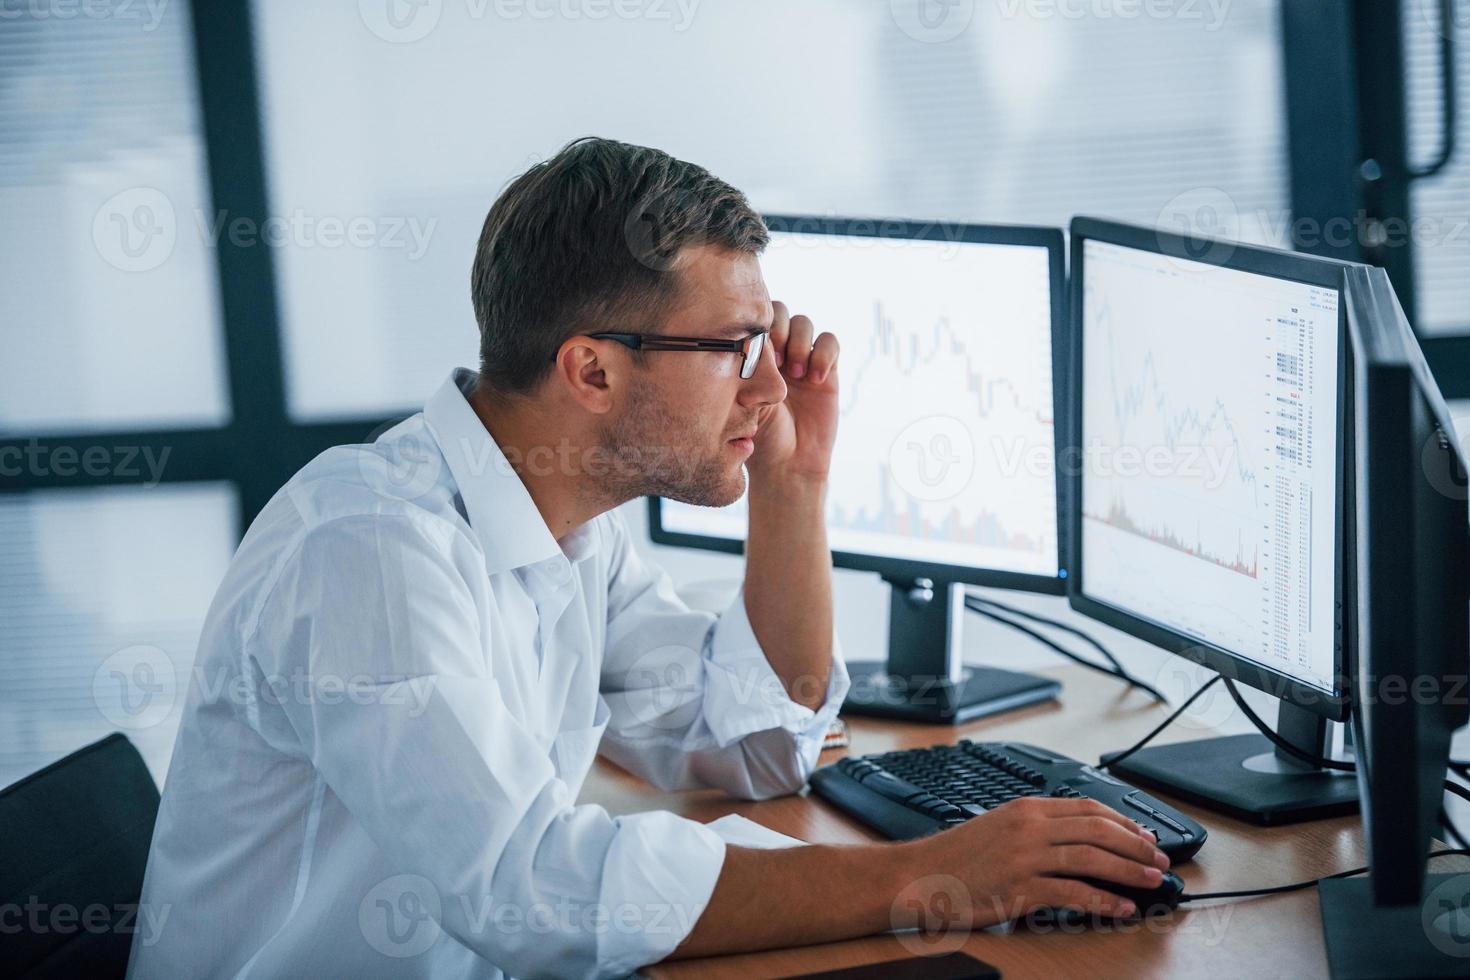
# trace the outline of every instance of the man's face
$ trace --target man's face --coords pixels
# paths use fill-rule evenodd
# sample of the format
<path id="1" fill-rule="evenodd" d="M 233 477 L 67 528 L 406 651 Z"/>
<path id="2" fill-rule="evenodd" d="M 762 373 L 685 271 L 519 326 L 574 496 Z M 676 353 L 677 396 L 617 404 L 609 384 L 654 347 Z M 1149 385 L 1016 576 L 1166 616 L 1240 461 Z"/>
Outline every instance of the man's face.
<path id="1" fill-rule="evenodd" d="M 624 481 L 620 496 L 658 495 L 696 505 L 723 506 L 736 501 L 746 488 L 743 464 L 753 450 L 752 438 L 771 408 L 785 399 L 786 388 L 768 344 L 753 378 L 739 378 L 742 354 L 716 351 L 649 351 L 636 356 L 642 363 L 629 374 L 630 385 L 601 434 L 600 443 L 623 464 L 615 468 Z M 737 339 L 770 328 L 774 312 L 755 256 L 714 246 L 687 249 L 679 258 L 680 294 L 664 322 L 625 328 L 677 336 Z"/>

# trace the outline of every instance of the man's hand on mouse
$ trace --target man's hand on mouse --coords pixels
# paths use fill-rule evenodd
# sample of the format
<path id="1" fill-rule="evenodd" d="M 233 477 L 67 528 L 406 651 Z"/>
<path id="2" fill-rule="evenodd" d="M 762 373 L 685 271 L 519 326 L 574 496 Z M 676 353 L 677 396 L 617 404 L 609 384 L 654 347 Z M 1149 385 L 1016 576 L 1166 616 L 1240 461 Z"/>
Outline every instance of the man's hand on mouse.
<path id="1" fill-rule="evenodd" d="M 1014 919 L 1041 908 L 1073 908 L 1113 917 L 1129 917 L 1137 912 L 1131 901 L 1076 880 L 1085 876 L 1143 889 L 1158 888 L 1170 863 L 1151 835 L 1114 810 L 1094 800 L 1033 797 L 1011 801 L 943 833 L 901 846 L 925 852 L 910 863 L 912 868 L 946 872 L 963 884 L 958 895 L 947 892 L 943 899 L 954 928 L 975 929 Z M 917 893 L 934 887 L 932 876 L 916 880 L 913 894 L 899 898 L 926 910 L 934 905 L 936 895 Z"/>

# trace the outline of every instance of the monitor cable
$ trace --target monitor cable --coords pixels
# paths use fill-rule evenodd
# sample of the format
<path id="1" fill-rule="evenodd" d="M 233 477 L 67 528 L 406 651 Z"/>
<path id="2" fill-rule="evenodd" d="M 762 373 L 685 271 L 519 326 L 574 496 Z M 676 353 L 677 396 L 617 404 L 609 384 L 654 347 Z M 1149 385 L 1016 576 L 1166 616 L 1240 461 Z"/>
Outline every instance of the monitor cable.
<path id="1" fill-rule="evenodd" d="M 1098 651 L 1116 672 L 1126 673 L 1125 669 L 1113 653 L 1088 633 L 1069 624 L 1016 607 L 985 596 L 971 594 L 966 597 L 973 602 L 977 602 L 1010 615 L 1019 617 L 1057 629 L 1078 637 Z"/>
<path id="2" fill-rule="evenodd" d="M 1237 707 L 1260 733 L 1279 750 L 1309 766 L 1341 772 L 1357 772 L 1355 763 L 1320 757 L 1299 748 L 1280 736 L 1257 715 L 1245 701 L 1232 679 L 1223 677 L 1226 688 Z"/>
<path id="3" fill-rule="evenodd" d="M 1267 725 L 1247 704 L 1232 680 L 1216 673 L 1156 727 L 1131 747 L 1120 752 L 1107 754 L 1100 758 L 1099 768 L 1109 769 L 1148 745 L 1161 732 L 1171 724 L 1196 700 L 1218 681 L 1223 681 L 1236 705 L 1257 730 L 1273 744 L 1287 754 L 1310 766 L 1342 772 L 1357 772 L 1355 763 L 1318 757 L 1289 743 Z M 1440 818 L 1446 832 L 1456 843 L 1467 848 L 1470 844 L 1451 819 L 1445 807 L 1440 807 Z M 1470 790 L 1447 777 L 1444 781 L 1444 791 L 1470 801 Z M 1357 744 L 1362 745 L 1364 741 L 1360 714 L 1354 710 L 1350 718 Z M 1450 769 L 1463 775 L 1469 766 L 1456 760 L 1449 760 Z"/>
<path id="4" fill-rule="evenodd" d="M 1167 728 L 1200 697 L 1222 678 L 1217 674 L 1207 681 L 1166 718 L 1140 740 L 1130 747 L 1119 752 L 1106 754 L 1100 758 L 1099 768 L 1108 769 L 1146 747 L 1158 735 Z"/>
<path id="5" fill-rule="evenodd" d="M 1356 772 L 1357 768 L 1355 763 L 1318 757 L 1289 743 L 1273 730 L 1248 706 L 1231 680 L 1227 678 L 1225 682 L 1228 690 L 1236 704 L 1262 735 L 1283 751 L 1309 766 L 1343 772 Z M 1439 814 L 1444 828 L 1457 844 L 1466 846 L 1466 839 L 1451 819 L 1445 806 L 1441 804 Z M 1444 778 L 1443 791 L 1470 801 L 1470 790 L 1449 778 Z M 1356 743 L 1361 746 L 1364 741 L 1360 712 L 1352 711 L 1351 718 Z M 1450 759 L 1449 767 L 1455 771 L 1460 764 Z"/>
<path id="6" fill-rule="evenodd" d="M 1353 763 L 1316 757 L 1293 746 L 1268 727 L 1248 706 L 1231 680 L 1217 674 L 1214 679 L 1223 679 L 1235 703 L 1258 730 L 1274 744 L 1305 763 L 1338 771 L 1357 771 Z M 1367 865 L 1350 870 L 1287 885 L 1264 888 L 1180 895 L 1180 903 L 1219 899 L 1256 897 L 1293 892 L 1317 886 L 1321 881 L 1355 876 L 1370 871 Z M 1458 847 L 1431 851 L 1426 857 L 1470 856 L 1470 846 L 1451 819 L 1445 807 L 1441 805 L 1439 815 L 1443 826 Z M 1352 711 L 1350 719 L 1357 744 L 1361 745 L 1364 739 L 1360 712 Z M 1470 800 L 1470 792 L 1446 779 L 1444 789 Z"/>
<path id="7" fill-rule="evenodd" d="M 1459 847 L 1470 848 L 1470 844 L 1459 831 L 1452 821 L 1445 806 L 1441 806 L 1439 812 L 1440 821 L 1450 836 Z"/>
<path id="8" fill-rule="evenodd" d="M 1146 692 L 1162 704 L 1168 700 L 1153 686 L 1131 675 L 1108 649 L 1088 633 L 1065 623 L 978 595 L 965 595 L 966 608 L 971 611 L 1023 633 L 1062 656 L 1094 671 L 1105 674 Z M 1338 772 L 1356 772 L 1355 763 L 1316 756 L 1293 745 L 1278 734 L 1248 705 L 1233 680 L 1216 673 L 1144 737 L 1127 749 L 1101 756 L 1099 768 L 1109 769 L 1146 747 L 1216 683 L 1223 680 L 1232 700 L 1257 731 L 1278 749 L 1306 765 Z M 1054 628 L 1078 637 L 1099 651 L 1111 666 L 1096 663 L 1068 649 L 1011 616 Z M 1470 847 L 1470 843 L 1450 818 L 1446 807 L 1440 807 L 1441 823 L 1450 837 L 1462 847 Z M 1447 777 L 1444 781 L 1444 791 L 1470 801 L 1470 790 Z M 1448 765 L 1449 771 L 1470 780 L 1470 763 L 1450 758 Z M 1360 714 L 1354 710 L 1350 717 L 1357 744 L 1364 743 Z M 1316 882 L 1309 882 L 1299 887 L 1307 887 Z"/>
<path id="9" fill-rule="evenodd" d="M 965 602 L 968 610 L 1009 627 L 1028 636 L 1062 656 L 1089 669 L 1117 679 L 1132 687 L 1142 690 L 1161 703 L 1167 703 L 1165 696 L 1150 684 L 1133 676 L 1097 641 L 1071 626 L 1011 607 L 967 595 Z M 1035 629 L 1011 617 L 1013 615 L 1048 625 L 1080 636 L 1101 651 L 1113 666 L 1100 664 L 1067 649 Z"/>

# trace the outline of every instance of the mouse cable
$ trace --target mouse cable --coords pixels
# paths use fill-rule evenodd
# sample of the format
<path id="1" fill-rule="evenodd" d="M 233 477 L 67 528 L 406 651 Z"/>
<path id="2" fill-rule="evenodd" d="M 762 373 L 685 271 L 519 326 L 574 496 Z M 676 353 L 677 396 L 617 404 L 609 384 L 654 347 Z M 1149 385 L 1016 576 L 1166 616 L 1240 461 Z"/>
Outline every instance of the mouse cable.
<path id="1" fill-rule="evenodd" d="M 1066 658 L 1092 670 L 1121 681 L 1128 685 L 1145 691 L 1160 701 L 1165 701 L 1162 695 L 1155 689 L 1124 671 L 1114 669 L 1105 665 L 1096 663 L 1066 648 L 1032 628 L 1016 620 L 1012 619 L 967 598 L 965 607 L 970 611 L 1005 625 L 1028 636 Z"/>
<path id="2" fill-rule="evenodd" d="M 1196 894 L 1184 893 L 1179 898 L 1180 904 L 1215 899 L 1254 897 L 1292 892 L 1317 886 L 1321 881 L 1350 877 L 1368 872 L 1368 866 L 1364 866 L 1292 884 L 1256 889 L 1214 892 Z M 1451 856 L 1470 856 L 1470 848 L 1449 848 L 1429 852 L 1428 859 Z"/>

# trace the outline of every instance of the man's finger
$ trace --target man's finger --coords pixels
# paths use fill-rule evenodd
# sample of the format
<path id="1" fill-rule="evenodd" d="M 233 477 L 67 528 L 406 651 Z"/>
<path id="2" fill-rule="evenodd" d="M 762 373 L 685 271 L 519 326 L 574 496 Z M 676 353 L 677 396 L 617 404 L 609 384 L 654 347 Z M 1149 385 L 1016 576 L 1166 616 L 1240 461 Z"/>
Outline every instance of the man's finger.
<path id="1" fill-rule="evenodd" d="M 809 366 L 809 360 L 812 350 L 814 326 L 810 318 L 803 315 L 797 315 L 790 318 L 789 333 L 785 347 L 788 365 L 787 372 L 793 378 L 799 379 L 806 376 Z"/>
<path id="2" fill-rule="evenodd" d="M 790 325 L 790 318 L 789 311 L 785 304 L 778 300 L 772 302 L 773 312 L 773 320 L 768 342 L 772 348 L 778 369 L 784 364 Z"/>
<path id="3" fill-rule="evenodd" d="M 1041 858 L 1040 873 L 1068 877 L 1085 877 L 1104 880 L 1122 885 L 1145 888 L 1155 888 L 1162 882 L 1162 873 L 1160 869 L 1125 859 L 1100 848 L 1088 845 L 1068 844 L 1050 848 Z"/>
<path id="4" fill-rule="evenodd" d="M 830 373 L 835 367 L 839 353 L 839 346 L 836 336 L 829 332 L 823 332 L 816 340 L 813 346 L 808 368 L 808 378 L 816 384 L 824 383 Z"/>
<path id="5" fill-rule="evenodd" d="M 1136 913 L 1136 906 L 1128 900 L 1109 892 L 1101 891 L 1083 882 L 1065 878 L 1041 878 L 1029 892 L 1034 895 L 1038 905 L 1044 907 L 1069 908 L 1109 916 L 1130 917 Z"/>
<path id="6" fill-rule="evenodd" d="M 1034 801 L 1033 805 L 1041 809 L 1044 816 L 1051 818 L 1101 816 L 1113 821 L 1133 833 L 1137 833 L 1138 828 L 1132 821 L 1116 810 L 1098 801 L 1085 798 L 1050 798 L 1034 797 L 1013 801 L 1004 806 L 1012 806 L 1025 802 L 1029 799 Z"/>
<path id="7" fill-rule="evenodd" d="M 1163 869 L 1168 867 L 1168 859 L 1157 847 L 1140 836 L 1131 825 L 1126 828 L 1113 821 L 1096 816 L 1063 817 L 1050 822 L 1048 837 L 1052 844 L 1088 844 L 1104 848 L 1123 857 Z"/>

